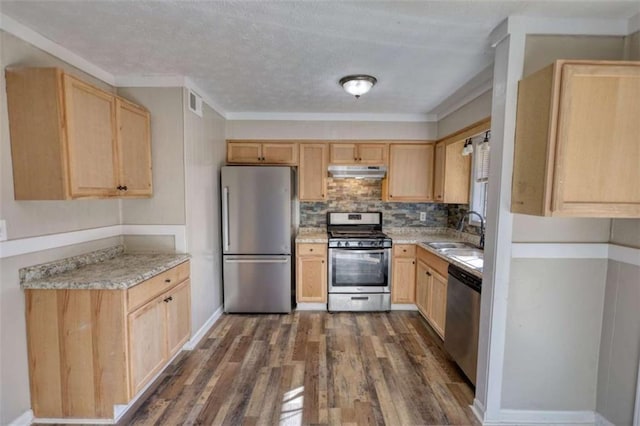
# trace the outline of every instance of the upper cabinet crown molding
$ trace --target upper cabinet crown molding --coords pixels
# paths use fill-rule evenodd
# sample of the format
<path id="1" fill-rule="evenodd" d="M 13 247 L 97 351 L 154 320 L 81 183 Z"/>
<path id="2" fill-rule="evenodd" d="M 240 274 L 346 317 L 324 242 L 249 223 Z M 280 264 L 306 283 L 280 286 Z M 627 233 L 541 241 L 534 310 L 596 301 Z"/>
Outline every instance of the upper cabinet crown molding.
<path id="1" fill-rule="evenodd" d="M 640 217 L 640 62 L 560 60 L 519 81 L 511 212 L 545 216 L 600 217 Z"/>
<path id="2" fill-rule="evenodd" d="M 7 68 L 6 73 L 7 99 L 11 145 L 15 200 L 59 200 L 85 198 L 142 197 L 152 195 L 151 166 L 150 116 L 147 110 L 108 92 L 91 85 L 56 68 Z"/>

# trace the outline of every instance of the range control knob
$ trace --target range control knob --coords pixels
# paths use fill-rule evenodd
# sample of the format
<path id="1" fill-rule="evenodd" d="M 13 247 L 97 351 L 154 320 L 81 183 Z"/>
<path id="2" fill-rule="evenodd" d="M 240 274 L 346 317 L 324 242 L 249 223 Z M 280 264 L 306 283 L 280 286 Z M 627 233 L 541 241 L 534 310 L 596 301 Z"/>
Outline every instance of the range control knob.
<path id="1" fill-rule="evenodd" d="M 350 245 L 348 241 L 344 243 L 344 246 L 347 247 Z"/>
<path id="2" fill-rule="evenodd" d="M 359 247 L 362 247 L 363 246 L 363 242 L 361 240 L 358 244 Z"/>

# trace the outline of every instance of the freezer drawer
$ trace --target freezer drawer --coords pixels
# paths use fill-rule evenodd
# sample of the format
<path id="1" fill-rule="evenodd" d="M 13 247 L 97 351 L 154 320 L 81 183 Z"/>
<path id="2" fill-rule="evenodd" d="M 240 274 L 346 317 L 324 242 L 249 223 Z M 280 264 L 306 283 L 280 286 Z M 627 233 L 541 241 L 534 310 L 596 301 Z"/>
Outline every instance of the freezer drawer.
<path id="1" fill-rule="evenodd" d="M 292 288 L 291 281 L 292 269 L 291 256 L 223 256 L 224 307 L 224 311 L 228 313 L 289 313 L 292 309 Z"/>

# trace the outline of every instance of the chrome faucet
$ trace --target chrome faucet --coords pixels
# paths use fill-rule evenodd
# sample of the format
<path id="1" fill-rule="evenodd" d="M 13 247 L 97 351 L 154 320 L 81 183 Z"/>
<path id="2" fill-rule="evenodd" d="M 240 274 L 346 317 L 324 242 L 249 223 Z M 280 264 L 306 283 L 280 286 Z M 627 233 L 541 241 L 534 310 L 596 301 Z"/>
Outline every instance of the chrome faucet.
<path id="1" fill-rule="evenodd" d="M 475 214 L 479 218 L 480 222 L 480 241 L 479 245 L 481 249 L 484 249 L 484 241 L 485 237 L 484 226 L 484 220 L 483 216 L 479 213 L 475 211 L 470 210 L 464 213 L 463 213 L 459 221 L 458 226 L 458 232 L 463 230 L 464 221 L 465 217 L 470 217 L 471 214 Z"/>

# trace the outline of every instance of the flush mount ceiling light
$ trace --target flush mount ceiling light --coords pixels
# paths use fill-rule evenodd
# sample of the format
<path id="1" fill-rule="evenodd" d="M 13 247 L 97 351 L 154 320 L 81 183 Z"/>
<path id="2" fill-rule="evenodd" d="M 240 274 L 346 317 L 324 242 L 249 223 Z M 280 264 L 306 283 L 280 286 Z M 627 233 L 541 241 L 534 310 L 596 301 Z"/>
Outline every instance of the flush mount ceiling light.
<path id="1" fill-rule="evenodd" d="M 368 75 L 351 75 L 341 78 L 339 81 L 340 84 L 346 92 L 358 98 L 363 94 L 367 93 L 372 87 L 376 84 L 377 80 L 375 77 Z"/>

